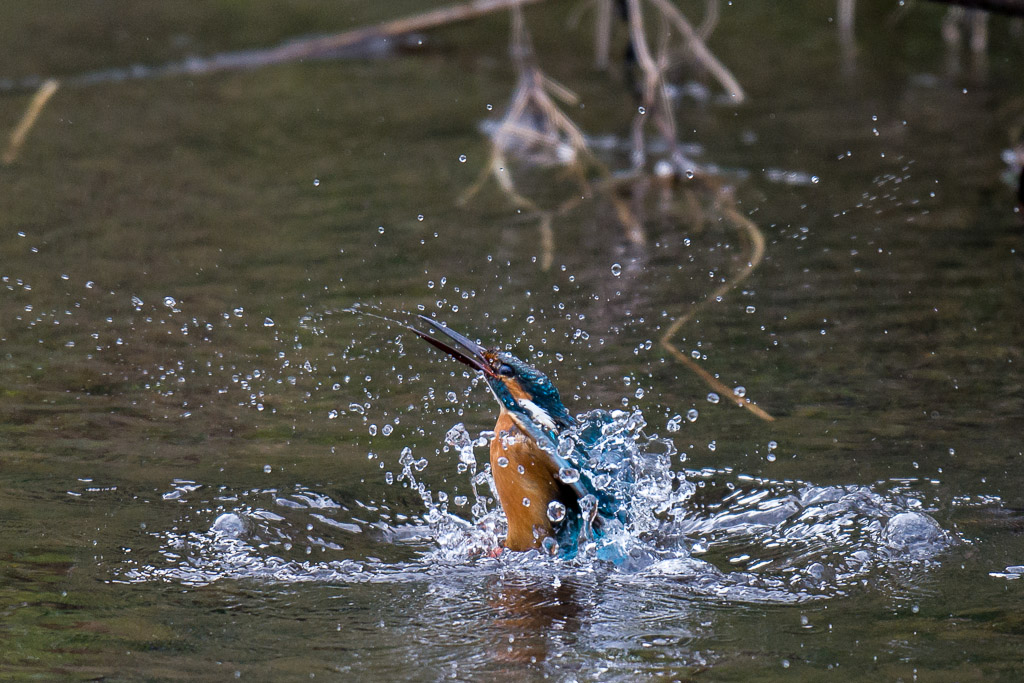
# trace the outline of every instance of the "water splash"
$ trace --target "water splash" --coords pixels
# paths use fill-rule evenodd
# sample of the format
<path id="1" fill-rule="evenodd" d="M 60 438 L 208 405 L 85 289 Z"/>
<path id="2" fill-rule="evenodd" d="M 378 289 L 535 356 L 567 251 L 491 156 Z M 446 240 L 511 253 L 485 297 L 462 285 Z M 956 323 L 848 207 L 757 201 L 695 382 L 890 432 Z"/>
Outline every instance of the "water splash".
<path id="1" fill-rule="evenodd" d="M 585 529 L 577 555 L 570 560 L 557 559 L 555 547 L 522 553 L 500 552 L 506 528 L 485 455 L 480 466 L 476 449 L 485 449 L 493 432 L 472 437 L 461 422 L 449 429 L 445 446 L 458 454 L 456 470 L 468 480 L 472 496 L 468 519 L 453 512 L 471 500 L 450 500 L 447 491 L 431 489 L 418 475 L 427 464 L 407 447 L 400 452 L 398 482 L 420 496 L 425 512 L 413 518 L 391 511 L 386 505 L 357 503 L 359 509 L 353 512 L 324 493 L 301 488 L 288 495 L 275 490 L 246 492 L 254 501 L 237 496 L 237 508 L 198 513 L 206 521 L 204 531 L 159 531 L 160 560 L 146 563 L 126 560 L 115 581 L 168 581 L 198 586 L 225 579 L 279 582 L 394 582 L 431 580 L 457 573 L 528 572 L 559 576 L 597 573 L 620 583 L 665 581 L 689 595 L 741 601 L 784 603 L 841 595 L 869 583 L 903 584 L 931 566 L 954 539 L 927 514 L 921 501 L 903 494 L 881 492 L 865 486 L 817 486 L 803 482 L 763 480 L 723 470 L 672 469 L 681 462 L 672 439 L 647 434 L 643 413 L 637 410 L 581 415 L 580 426 L 562 435 L 558 448 L 568 450 L 583 440 L 590 445 L 580 465 L 591 473 L 592 481 L 624 504 L 617 522 L 607 525 L 600 537 Z M 696 501 L 697 481 L 711 479 L 725 487 L 720 498 L 705 486 Z M 315 550 L 326 557 L 321 561 L 309 558 Z"/>

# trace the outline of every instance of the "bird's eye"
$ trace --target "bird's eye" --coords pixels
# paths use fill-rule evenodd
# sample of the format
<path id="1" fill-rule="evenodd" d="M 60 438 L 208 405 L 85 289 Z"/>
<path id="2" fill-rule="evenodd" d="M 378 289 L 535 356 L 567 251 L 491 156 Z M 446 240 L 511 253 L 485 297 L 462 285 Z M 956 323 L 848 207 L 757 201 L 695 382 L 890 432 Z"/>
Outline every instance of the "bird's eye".
<path id="1" fill-rule="evenodd" d="M 514 368 L 507 364 L 503 364 L 498 367 L 497 372 L 501 375 L 507 377 L 512 377 L 516 375 Z"/>

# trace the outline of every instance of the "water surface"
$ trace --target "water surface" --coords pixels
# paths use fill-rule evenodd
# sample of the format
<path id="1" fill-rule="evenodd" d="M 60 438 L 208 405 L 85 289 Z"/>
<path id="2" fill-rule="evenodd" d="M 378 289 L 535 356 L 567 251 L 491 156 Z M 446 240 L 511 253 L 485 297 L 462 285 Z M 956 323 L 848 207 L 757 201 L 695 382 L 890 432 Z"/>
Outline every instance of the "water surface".
<path id="1" fill-rule="evenodd" d="M 741 268 L 750 253 L 743 232 L 716 212 L 708 192 L 647 195 L 647 247 L 629 246 L 606 204 L 594 199 L 555 221 L 552 267 L 545 271 L 537 221 L 518 212 L 491 184 L 464 207 L 456 202 L 487 162 L 486 124 L 502 110 L 514 85 L 502 17 L 428 34 L 421 49 L 365 59 L 308 62 L 202 77 L 143 79 L 61 89 L 43 113 L 15 164 L 0 168 L 0 666 L 4 678 L 263 680 L 300 678 L 633 680 L 640 678 L 919 680 L 1018 680 L 1022 674 L 1022 518 L 1022 227 L 1003 157 L 1024 114 L 1020 26 L 993 18 L 986 60 L 947 51 L 939 35 L 943 7 L 916 6 L 904 17 L 880 2 L 859 8 L 855 51 L 843 50 L 828 7 L 798 2 L 785 8 L 725 7 L 711 45 L 749 91 L 743 106 L 684 95 L 679 102 L 680 131 L 697 161 L 714 168 L 767 238 L 766 259 L 737 289 L 702 305 L 675 343 L 778 419 L 766 423 L 722 400 L 657 345 L 663 330 Z M 473 440 L 494 425 L 493 401 L 469 376 L 398 327 L 342 312 L 357 302 L 384 312 L 431 313 L 487 343 L 507 344 L 553 377 L 571 411 L 620 410 L 625 442 L 676 475 L 659 495 L 672 503 L 642 542 L 642 560 L 620 569 L 587 557 L 569 564 L 538 556 L 486 557 L 499 523 L 493 500 L 476 512 L 473 477 L 448 434 L 460 424 Z M 340 30 L 415 10 L 421 2 L 335 8 L 296 3 L 217 4 L 168 14 L 157 5 L 2 8 L 5 79 L 59 76 L 273 44 L 293 36 Z M 573 113 L 611 168 L 622 168 L 634 105 L 619 76 L 592 69 L 588 30 L 567 31 L 563 8 L 530 11 L 541 63 L 586 105 Z M 548 201 L 569 185 L 547 174 L 523 174 L 521 190 Z M 0 97 L 0 130 L 14 126 L 29 97 L 13 92 Z M 487 449 L 469 445 L 481 474 Z"/>

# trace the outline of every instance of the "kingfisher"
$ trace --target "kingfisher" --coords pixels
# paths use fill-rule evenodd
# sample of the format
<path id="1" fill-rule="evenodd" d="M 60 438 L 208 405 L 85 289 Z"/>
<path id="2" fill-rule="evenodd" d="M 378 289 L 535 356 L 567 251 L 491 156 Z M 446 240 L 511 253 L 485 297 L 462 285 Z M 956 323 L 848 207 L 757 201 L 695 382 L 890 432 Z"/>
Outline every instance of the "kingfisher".
<path id="1" fill-rule="evenodd" d="M 587 445 L 611 418 L 597 410 L 582 426 L 565 407 L 556 388 L 546 375 L 510 353 L 493 348 L 486 348 L 439 322 L 421 315 L 418 319 L 432 331 L 426 332 L 411 326 L 410 330 L 438 349 L 482 374 L 499 407 L 499 413 L 490 445 L 491 472 L 498 498 L 507 519 L 508 529 L 504 547 L 513 551 L 537 549 L 568 558 L 575 556 L 581 540 L 601 536 L 611 524 L 625 522 L 625 510 L 612 492 L 595 485 L 596 474 L 588 468 Z"/>

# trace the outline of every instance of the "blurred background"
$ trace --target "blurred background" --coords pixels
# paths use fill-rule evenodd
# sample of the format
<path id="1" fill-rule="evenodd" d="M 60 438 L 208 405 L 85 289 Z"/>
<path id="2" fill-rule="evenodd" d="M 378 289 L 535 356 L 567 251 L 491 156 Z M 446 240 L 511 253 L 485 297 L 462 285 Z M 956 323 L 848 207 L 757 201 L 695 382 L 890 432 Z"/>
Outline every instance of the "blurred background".
<path id="1" fill-rule="evenodd" d="M 1024 113 L 1024 25 L 1018 16 L 973 15 L 928 2 L 675 2 L 698 29 L 712 7 L 717 18 L 705 44 L 744 90 L 741 103 L 684 48 L 660 77 L 656 111 L 643 101 L 643 72 L 613 3 L 607 65 L 595 61 L 601 3 L 535 2 L 522 12 L 533 50 L 510 58 L 510 15 L 505 10 L 293 59 L 263 59 L 274 46 L 402 19 L 449 5 L 423 1 L 212 0 L 195 4 L 41 1 L 0 5 L 0 215 L 0 678 L 288 680 L 358 674 L 361 680 L 519 679 L 591 680 L 816 678 L 834 669 L 847 680 L 1014 680 L 1024 674 L 1023 485 L 1024 242 L 1018 195 Z M 832 581 L 816 599 L 715 601 L 682 579 L 652 585 L 590 567 L 554 574 L 468 561 L 441 568 L 423 560 L 442 541 L 423 530 L 424 500 L 401 470 L 415 460 L 415 478 L 468 520 L 473 491 L 444 435 L 459 422 L 474 436 L 493 425 L 493 403 L 482 388 L 399 326 L 345 311 L 354 305 L 402 320 L 423 312 L 489 344 L 505 344 L 553 378 L 570 410 L 641 410 L 652 433 L 674 441 L 677 467 L 700 485 L 693 509 L 728 508 L 728 493 L 756 481 L 782 499 L 800 486 L 864 487 L 887 500 L 915 500 L 956 542 L 918 571 L 891 577 L 880 557 L 854 582 Z M 555 134 L 554 159 L 498 134 L 525 74 L 540 73 L 572 92 L 547 91 L 574 127 Z M 713 565 L 753 572 L 768 552 L 750 536 L 707 554 Z M 662 340 L 776 419 L 760 419 L 694 374 Z M 250 525 L 245 547 L 224 543 L 214 521 L 227 512 Z M 17 145 L 9 139 L 50 77 L 60 82 Z M 644 3 L 652 46 L 660 43 L 655 3 Z"/>

